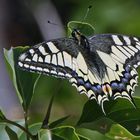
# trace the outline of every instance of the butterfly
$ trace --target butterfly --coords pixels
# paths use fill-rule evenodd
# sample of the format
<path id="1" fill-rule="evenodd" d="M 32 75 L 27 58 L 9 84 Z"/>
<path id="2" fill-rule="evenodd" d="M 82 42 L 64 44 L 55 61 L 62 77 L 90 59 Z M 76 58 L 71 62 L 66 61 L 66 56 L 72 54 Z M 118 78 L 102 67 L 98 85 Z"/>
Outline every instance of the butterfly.
<path id="1" fill-rule="evenodd" d="M 60 78 L 68 79 L 71 84 L 76 87 L 79 93 L 83 93 L 87 95 L 89 99 L 95 99 L 100 106 L 104 113 L 104 101 L 116 100 L 118 98 L 124 98 L 129 100 L 134 105 L 132 95 L 138 82 L 137 79 L 138 77 L 137 68 L 140 64 L 140 38 L 116 34 L 100 34 L 89 37 L 84 36 L 79 30 L 75 29 L 71 32 L 72 38 L 63 38 L 46 41 L 36 45 L 30 48 L 19 56 L 18 65 L 21 69 L 26 70 L 31 72 L 35 72 Z"/>

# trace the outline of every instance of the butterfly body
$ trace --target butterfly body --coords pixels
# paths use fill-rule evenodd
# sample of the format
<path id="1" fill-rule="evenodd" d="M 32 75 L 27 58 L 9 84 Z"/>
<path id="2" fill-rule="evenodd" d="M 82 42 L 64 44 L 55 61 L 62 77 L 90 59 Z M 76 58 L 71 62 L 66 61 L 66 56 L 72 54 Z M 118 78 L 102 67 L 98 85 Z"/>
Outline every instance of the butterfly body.
<path id="1" fill-rule="evenodd" d="M 67 79 L 77 88 L 80 93 L 85 93 L 90 99 L 94 99 L 101 105 L 103 110 L 103 105 L 104 101 L 112 99 L 123 98 L 127 99 L 133 103 L 132 94 L 137 84 L 137 80 L 138 76 L 136 69 L 140 63 L 140 40 L 135 37 L 130 37 L 122 35 L 117 35 L 107 34 L 95 35 L 91 37 L 86 37 L 82 35 L 78 30 L 74 30 L 72 34 L 73 38 L 64 38 L 52 40 L 33 46 L 19 57 L 19 61 L 18 63 L 19 67 L 28 71 L 41 73 Z"/>

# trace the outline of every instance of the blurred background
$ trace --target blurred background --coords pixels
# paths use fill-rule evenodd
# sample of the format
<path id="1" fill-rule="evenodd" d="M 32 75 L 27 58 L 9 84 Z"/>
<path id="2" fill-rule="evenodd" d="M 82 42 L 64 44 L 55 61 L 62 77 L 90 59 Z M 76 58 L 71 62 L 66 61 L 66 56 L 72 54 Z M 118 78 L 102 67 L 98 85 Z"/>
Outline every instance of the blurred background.
<path id="1" fill-rule="evenodd" d="M 58 0 L 0 0 L 0 106 L 5 113 L 7 117 L 14 120 L 18 119 L 22 119 L 22 109 L 20 105 L 13 86 L 10 80 L 4 63 L 3 52 L 3 47 L 8 49 L 12 46 L 19 46 L 34 45 L 43 41 L 56 38 L 65 37 L 66 35 L 66 26 L 69 21 L 74 20 L 78 21 L 82 21 L 89 5 L 93 5 L 85 21 L 91 24 L 95 27 L 95 34 L 104 33 L 116 33 L 129 35 L 140 36 L 140 0 L 105 0 L 107 1 L 99 0 Z M 33 99 L 30 111 L 30 115 L 31 121 L 42 121 L 43 118 L 47 109 L 47 106 L 51 96 L 55 92 L 57 92 L 54 102 L 53 107 L 51 118 L 52 120 L 57 119 L 66 115 L 71 115 L 71 120 L 68 122 L 76 122 L 76 119 L 80 116 L 83 106 L 87 100 L 86 95 L 79 95 L 74 87 L 71 86 L 68 82 L 64 80 L 58 79 L 52 77 L 42 76 L 36 89 L 36 92 Z M 53 25 L 47 23 L 48 20 L 54 23 L 58 24 L 58 26 Z M 138 87 L 135 94 L 139 95 L 140 87 Z"/>

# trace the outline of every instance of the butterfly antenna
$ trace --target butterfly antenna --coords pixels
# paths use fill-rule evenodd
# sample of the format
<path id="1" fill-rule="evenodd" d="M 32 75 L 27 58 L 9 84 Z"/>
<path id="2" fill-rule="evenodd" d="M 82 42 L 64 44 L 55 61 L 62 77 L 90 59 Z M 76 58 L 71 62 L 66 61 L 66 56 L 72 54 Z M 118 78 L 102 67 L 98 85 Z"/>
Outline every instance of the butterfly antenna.
<path id="1" fill-rule="evenodd" d="M 91 5 L 89 6 L 88 7 L 86 13 L 82 21 L 83 23 L 85 21 L 91 8 L 92 8 L 92 5 Z"/>

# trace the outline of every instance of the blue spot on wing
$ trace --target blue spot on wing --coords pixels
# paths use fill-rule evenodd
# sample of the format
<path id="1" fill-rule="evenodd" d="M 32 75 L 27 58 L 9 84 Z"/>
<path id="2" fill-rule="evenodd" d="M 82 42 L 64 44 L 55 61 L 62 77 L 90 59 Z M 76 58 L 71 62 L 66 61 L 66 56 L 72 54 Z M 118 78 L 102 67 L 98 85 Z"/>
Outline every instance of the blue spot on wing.
<path id="1" fill-rule="evenodd" d="M 85 88 L 87 89 L 91 89 L 91 85 L 88 81 L 86 84 L 85 82 Z"/>
<path id="2" fill-rule="evenodd" d="M 121 84 L 120 82 L 119 87 L 120 92 L 121 90 L 125 90 L 125 86 L 122 82 Z"/>
<path id="3" fill-rule="evenodd" d="M 84 80 L 82 78 L 78 78 L 77 80 L 77 84 L 80 85 L 84 85 Z"/>
<path id="4" fill-rule="evenodd" d="M 118 84 L 115 82 L 114 81 L 111 85 L 112 89 L 117 89 L 118 88 Z"/>
<path id="5" fill-rule="evenodd" d="M 130 72 L 131 69 L 130 66 L 126 66 L 125 68 L 126 72 Z"/>
<path id="6" fill-rule="evenodd" d="M 132 78 L 131 77 L 130 73 L 125 73 L 124 75 L 126 79 Z"/>

